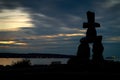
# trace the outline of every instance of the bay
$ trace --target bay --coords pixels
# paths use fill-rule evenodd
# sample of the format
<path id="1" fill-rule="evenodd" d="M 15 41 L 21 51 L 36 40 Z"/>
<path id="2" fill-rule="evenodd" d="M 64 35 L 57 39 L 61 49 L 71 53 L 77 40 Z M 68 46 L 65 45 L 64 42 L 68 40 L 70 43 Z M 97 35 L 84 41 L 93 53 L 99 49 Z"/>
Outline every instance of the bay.
<path id="1" fill-rule="evenodd" d="M 6 66 L 9 65 L 13 65 L 11 64 L 15 63 L 19 61 L 23 61 L 21 60 L 26 59 L 30 60 L 32 66 L 33 65 L 49 65 L 53 63 L 55 63 L 66 64 L 69 59 L 70 58 L 0 58 L 0 65 Z"/>

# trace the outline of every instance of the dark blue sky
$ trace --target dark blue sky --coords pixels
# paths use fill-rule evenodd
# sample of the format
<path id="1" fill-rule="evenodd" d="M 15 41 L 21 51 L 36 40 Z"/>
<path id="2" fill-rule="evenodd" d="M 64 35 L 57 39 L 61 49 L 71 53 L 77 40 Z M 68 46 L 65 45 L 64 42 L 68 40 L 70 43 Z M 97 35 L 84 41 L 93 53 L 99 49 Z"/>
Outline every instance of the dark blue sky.
<path id="1" fill-rule="evenodd" d="M 76 55 L 78 44 L 79 46 L 79 41 L 84 35 L 85 37 L 86 30 L 82 28 L 83 22 L 87 21 L 86 13 L 88 10 L 91 11 L 95 12 L 96 16 L 96 22 L 99 22 L 101 25 L 101 27 L 97 29 L 98 33 L 98 35 L 103 35 L 103 44 L 105 48 L 104 55 L 107 56 L 120 56 L 119 51 L 120 53 L 120 31 L 119 33 L 120 27 L 120 0 L 11 0 L 0 0 L 0 52 L 6 52 L 27 53 L 31 52 L 44 53 L 51 53 Z"/>

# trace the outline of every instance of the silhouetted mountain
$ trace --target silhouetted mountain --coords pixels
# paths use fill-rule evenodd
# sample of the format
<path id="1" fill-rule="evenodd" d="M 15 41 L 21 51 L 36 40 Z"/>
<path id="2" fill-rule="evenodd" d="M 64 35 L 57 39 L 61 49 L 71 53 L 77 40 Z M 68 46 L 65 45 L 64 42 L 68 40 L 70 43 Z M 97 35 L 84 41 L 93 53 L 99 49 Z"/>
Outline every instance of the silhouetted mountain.
<path id="1" fill-rule="evenodd" d="M 0 53 L 0 58 L 69 58 L 73 57 L 73 55 L 69 55 L 57 54 L 52 54 L 48 53 L 50 54 L 46 53 L 32 53 L 24 54 L 10 53 Z"/>

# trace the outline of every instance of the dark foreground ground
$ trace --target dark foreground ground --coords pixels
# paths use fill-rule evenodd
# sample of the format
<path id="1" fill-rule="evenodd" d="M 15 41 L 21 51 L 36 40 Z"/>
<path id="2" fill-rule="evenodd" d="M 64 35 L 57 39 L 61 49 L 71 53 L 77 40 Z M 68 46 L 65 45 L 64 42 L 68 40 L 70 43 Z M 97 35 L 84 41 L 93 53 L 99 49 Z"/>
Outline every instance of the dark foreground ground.
<path id="1" fill-rule="evenodd" d="M 26 66 L 7 66 L 5 67 L 1 66 L 0 69 L 0 79 L 3 80 L 22 80 L 26 79 L 26 80 L 30 79 L 35 80 L 54 79 L 79 79 L 77 78 L 82 79 L 97 79 L 95 80 L 100 79 L 100 80 L 103 79 L 117 79 L 119 80 L 120 78 L 120 63 L 118 62 L 114 62 L 106 61 L 105 63 L 98 65 L 93 64 L 83 65 L 70 65 L 66 64 L 52 65 L 46 66 L 48 65 L 42 65 Z"/>

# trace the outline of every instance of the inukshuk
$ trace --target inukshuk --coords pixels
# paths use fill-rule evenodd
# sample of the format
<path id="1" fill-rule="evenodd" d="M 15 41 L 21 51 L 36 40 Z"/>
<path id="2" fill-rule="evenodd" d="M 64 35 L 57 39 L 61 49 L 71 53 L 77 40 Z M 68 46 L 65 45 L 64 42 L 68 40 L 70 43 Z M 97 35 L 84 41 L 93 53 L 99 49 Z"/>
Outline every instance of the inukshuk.
<path id="1" fill-rule="evenodd" d="M 80 39 L 80 43 L 81 43 L 78 48 L 77 55 L 76 59 L 77 58 L 79 58 L 78 61 L 79 59 L 79 63 L 84 64 L 88 64 L 90 60 L 90 50 L 89 44 L 92 43 L 93 44 L 92 49 L 93 55 L 92 56 L 92 60 L 91 60 L 93 63 L 100 64 L 102 61 L 103 63 L 104 58 L 103 60 L 103 54 L 102 56 L 104 48 L 102 44 L 102 36 L 100 35 L 98 36 L 96 31 L 96 27 L 100 27 L 100 24 L 95 22 L 95 13 L 93 12 L 88 11 L 87 13 L 87 17 L 88 21 L 87 23 L 83 23 L 83 28 L 87 28 L 86 37 L 82 37 L 84 38 Z"/>

